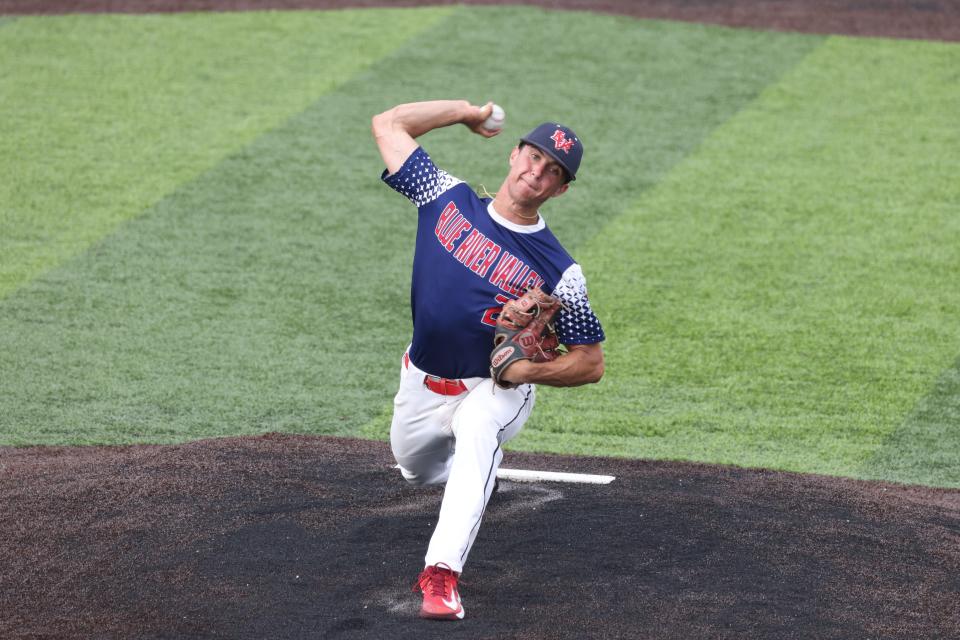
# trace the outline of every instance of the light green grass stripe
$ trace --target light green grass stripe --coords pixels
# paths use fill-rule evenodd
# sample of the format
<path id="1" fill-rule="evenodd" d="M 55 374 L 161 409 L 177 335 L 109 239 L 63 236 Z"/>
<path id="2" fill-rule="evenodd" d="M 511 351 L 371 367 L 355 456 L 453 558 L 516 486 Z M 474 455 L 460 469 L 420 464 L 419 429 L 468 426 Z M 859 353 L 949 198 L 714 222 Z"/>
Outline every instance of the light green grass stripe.
<path id="1" fill-rule="evenodd" d="M 435 8 L 422 10 L 179 14 L 139 16 L 104 15 L 23 18 L 5 26 L 0 38 L 0 299 L 38 274 L 79 253 L 123 221 L 140 214 L 159 199 L 305 107 L 450 11 Z"/>
<path id="2" fill-rule="evenodd" d="M 586 247 L 584 262 L 593 266 L 592 293 L 608 328 L 608 377 L 591 397 L 546 390 L 536 427 L 525 431 L 521 447 L 632 456 L 688 459 L 867 477 L 883 475 L 863 465 L 955 360 L 960 348 L 960 288 L 960 180 L 960 135 L 955 106 L 960 103 L 960 47 L 949 44 L 832 38 L 749 108 L 714 133 L 700 150 Z M 960 485 L 955 466 L 930 473 L 915 467 L 897 477 L 947 486 Z M 947 449 L 946 459 L 957 460 L 960 437 L 955 429 L 916 446 Z M 576 405 L 587 401 L 601 410 L 587 417 Z"/>

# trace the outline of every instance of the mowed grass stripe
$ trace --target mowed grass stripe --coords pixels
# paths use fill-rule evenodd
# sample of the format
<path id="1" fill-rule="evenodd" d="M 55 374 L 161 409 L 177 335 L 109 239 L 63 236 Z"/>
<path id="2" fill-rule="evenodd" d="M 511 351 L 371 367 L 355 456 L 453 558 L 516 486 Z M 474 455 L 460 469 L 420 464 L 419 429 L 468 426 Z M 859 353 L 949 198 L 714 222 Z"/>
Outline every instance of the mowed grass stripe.
<path id="1" fill-rule="evenodd" d="M 960 132 L 953 109 L 960 101 L 955 69 L 960 68 L 960 47 L 948 44 L 831 38 L 755 103 L 713 134 L 700 150 L 586 247 L 586 261 L 595 265 L 592 295 L 607 317 L 609 375 L 597 391 L 603 411 L 586 421 L 566 417 L 577 410 L 564 394 L 546 390 L 540 420 L 524 434 L 523 446 L 567 451 L 571 448 L 617 455 L 689 459 L 864 477 L 886 477 L 885 467 L 867 463 L 960 353 L 960 333 L 955 320 L 960 310 L 960 219 L 955 215 L 960 198 Z M 938 437 L 917 439 L 911 469 L 899 469 L 895 478 L 956 487 L 960 433 L 941 429 Z M 952 416 L 950 396 L 933 393 L 928 411 Z M 922 460 L 934 457 L 955 462 L 925 471 Z"/>
<path id="2" fill-rule="evenodd" d="M 437 160 L 471 181 L 494 187 L 505 173 L 510 146 L 534 124 L 553 115 L 574 122 L 590 145 L 578 196 L 572 193 L 550 205 L 549 219 L 575 247 L 665 171 L 651 156 L 675 163 L 709 133 L 815 45 L 816 39 L 515 8 L 508 10 L 461 9 L 296 116 L 175 193 L 70 264 L 47 274 L 0 303 L 0 366 L 18 374 L 2 380 L 0 431 L 6 444 L 173 442 L 203 437 L 276 431 L 355 434 L 385 412 L 396 386 L 395 361 L 409 336 L 409 274 L 415 219 L 413 207 L 378 181 L 381 164 L 369 132 L 369 116 L 396 103 L 423 98 L 426 85 L 445 95 L 498 99 L 508 108 L 508 131 L 488 142 L 459 128 L 432 133 L 424 142 Z M 556 62 L 557 74 L 531 74 L 521 57 L 530 46 Z M 489 51 L 502 46 L 505 69 L 489 65 Z M 545 27 L 534 35 L 524 26 L 533 20 Z M 449 54 L 450 41 L 458 42 L 459 59 Z M 575 34 L 584 51 L 568 47 Z M 578 77 L 590 80 L 587 88 L 575 86 Z M 585 412 L 596 410 L 587 394 Z"/>
<path id="3" fill-rule="evenodd" d="M 125 220 L 137 216 L 167 194 L 280 123 L 447 13 L 446 9 L 392 11 L 280 12 L 25 17 L 0 31 L 0 206 L 0 298 L 44 271 L 81 252 Z"/>
<path id="4" fill-rule="evenodd" d="M 952 366 L 941 374 L 930 391 L 917 405 L 907 418 L 883 440 L 881 447 L 864 463 L 863 475 L 910 483 L 956 486 L 960 485 L 960 450 L 957 444 L 957 427 L 960 423 L 960 358 Z"/>

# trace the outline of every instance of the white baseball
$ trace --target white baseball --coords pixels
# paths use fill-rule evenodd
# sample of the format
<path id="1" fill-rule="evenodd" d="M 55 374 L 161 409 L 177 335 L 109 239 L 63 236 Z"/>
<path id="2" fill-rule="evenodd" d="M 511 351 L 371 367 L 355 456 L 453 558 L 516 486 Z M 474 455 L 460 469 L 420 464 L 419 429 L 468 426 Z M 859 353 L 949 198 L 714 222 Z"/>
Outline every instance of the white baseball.
<path id="1" fill-rule="evenodd" d="M 485 120 L 482 126 L 485 129 L 489 131 L 496 131 L 501 130 L 505 122 L 505 112 L 499 105 L 495 104 L 492 107 L 491 115 Z"/>

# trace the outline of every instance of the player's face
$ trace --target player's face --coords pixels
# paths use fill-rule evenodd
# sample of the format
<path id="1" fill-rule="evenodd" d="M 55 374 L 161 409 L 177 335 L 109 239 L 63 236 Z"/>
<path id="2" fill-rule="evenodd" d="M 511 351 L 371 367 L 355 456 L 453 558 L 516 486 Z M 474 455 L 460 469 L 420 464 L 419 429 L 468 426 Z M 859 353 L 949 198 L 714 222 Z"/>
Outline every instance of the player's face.
<path id="1" fill-rule="evenodd" d="M 566 191 L 569 185 L 565 183 L 565 173 L 562 167 L 553 159 L 535 146 L 528 144 L 519 149 L 515 148 L 510 157 L 511 170 L 508 179 L 508 184 L 512 197 L 519 202 L 541 203 L 552 197 L 559 195 Z"/>

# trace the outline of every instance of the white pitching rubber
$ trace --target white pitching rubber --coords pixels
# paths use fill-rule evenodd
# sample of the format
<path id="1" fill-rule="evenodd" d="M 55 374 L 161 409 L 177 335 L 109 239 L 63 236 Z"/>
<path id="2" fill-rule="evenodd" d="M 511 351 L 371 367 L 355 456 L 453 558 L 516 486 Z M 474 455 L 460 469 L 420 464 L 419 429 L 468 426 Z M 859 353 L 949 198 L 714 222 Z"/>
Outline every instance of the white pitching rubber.
<path id="1" fill-rule="evenodd" d="M 615 476 L 543 471 L 499 468 L 497 472 L 498 479 L 523 482 L 556 482 L 598 484 L 608 484 L 615 480 Z"/>
<path id="2" fill-rule="evenodd" d="M 615 480 L 615 476 L 545 471 L 499 468 L 497 472 L 497 478 L 510 481 L 525 482 L 559 482 L 589 484 L 608 484 Z M 393 469 L 399 469 L 400 465 L 393 465 Z"/>

